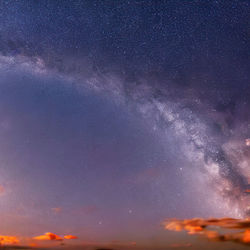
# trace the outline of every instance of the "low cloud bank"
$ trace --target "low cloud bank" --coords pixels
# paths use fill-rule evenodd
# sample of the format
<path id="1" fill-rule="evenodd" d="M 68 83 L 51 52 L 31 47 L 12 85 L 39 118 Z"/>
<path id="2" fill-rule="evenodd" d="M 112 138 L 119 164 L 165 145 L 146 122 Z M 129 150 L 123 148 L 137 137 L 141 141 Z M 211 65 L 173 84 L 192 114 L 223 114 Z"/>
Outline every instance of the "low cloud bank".
<path id="1" fill-rule="evenodd" d="M 244 219 L 222 218 L 213 218 L 209 219 L 196 218 L 192 219 L 183 219 L 185 220 L 173 219 L 167 220 L 163 223 L 166 230 L 175 231 L 187 231 L 188 234 L 196 234 L 204 236 L 209 239 L 215 241 L 220 241 L 222 242 L 231 241 L 244 244 L 246 245 L 250 245 L 250 219 Z M 225 231 L 230 229 L 230 232 L 221 233 L 222 228 Z"/>

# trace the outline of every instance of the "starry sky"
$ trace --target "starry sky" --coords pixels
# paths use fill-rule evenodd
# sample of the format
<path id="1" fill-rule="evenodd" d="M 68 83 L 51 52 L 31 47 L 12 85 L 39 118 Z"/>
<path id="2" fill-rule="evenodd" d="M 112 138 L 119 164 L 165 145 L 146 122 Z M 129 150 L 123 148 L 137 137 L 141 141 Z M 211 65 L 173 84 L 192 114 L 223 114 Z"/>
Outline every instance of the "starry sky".
<path id="1" fill-rule="evenodd" d="M 99 0 L 23 1 L 3 0 L 0 4 L 0 205 L 1 234 L 33 239 L 50 231 L 59 235 L 77 235 L 76 244 L 97 244 L 105 242 L 126 246 L 138 245 L 159 247 L 182 242 L 179 247 L 190 247 L 185 235 L 164 230 L 162 223 L 167 219 L 230 217 L 241 220 L 250 216 L 250 66 L 250 2 L 245 0 Z"/>

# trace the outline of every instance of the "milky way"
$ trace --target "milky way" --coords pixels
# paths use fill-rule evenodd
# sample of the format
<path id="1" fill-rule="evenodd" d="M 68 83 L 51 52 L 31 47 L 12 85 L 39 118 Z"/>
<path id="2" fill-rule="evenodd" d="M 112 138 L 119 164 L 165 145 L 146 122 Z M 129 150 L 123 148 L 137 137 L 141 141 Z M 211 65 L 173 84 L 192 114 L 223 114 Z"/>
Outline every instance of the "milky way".
<path id="1" fill-rule="evenodd" d="M 5 91 L 7 96 L 15 87 L 8 89 L 5 85 L 11 74 L 15 80 L 24 78 L 28 82 L 37 81 L 45 96 L 49 96 L 53 91 L 53 82 L 57 82 L 56 88 L 62 84 L 62 96 L 77 92 L 76 99 L 89 93 L 93 96 L 105 96 L 116 108 L 123 107 L 120 112 L 127 112 L 138 119 L 142 130 L 156 135 L 168 158 L 168 164 L 162 166 L 156 172 L 150 169 L 145 172 L 154 180 L 149 183 L 150 191 L 142 192 L 156 200 L 162 217 L 163 209 L 174 204 L 173 209 L 165 216 L 174 216 L 174 211 L 183 216 L 196 216 L 196 212 L 209 216 L 232 216 L 238 218 L 250 216 L 250 167 L 250 150 L 247 140 L 250 136 L 249 54 L 250 50 L 249 27 L 249 14 L 250 6 L 248 1 L 193 1 L 189 2 L 181 1 L 103 1 L 62 1 L 60 6 L 50 1 L 24 3 L 4 1 L 1 3 L 0 30 L 0 49 L 1 53 L 0 64 L 2 75 L 5 77 L 0 86 L 0 91 Z M 190 205 L 186 212 L 181 206 L 181 200 L 192 196 L 197 200 L 184 203 Z M 130 172 L 141 170 L 144 163 L 140 163 L 138 168 L 128 167 Z M 2 128 L 9 125 L 2 120 Z M 129 215 L 134 210 L 128 207 Z M 72 107 L 79 104 L 72 101 Z M 168 188 L 172 193 L 166 198 L 168 193 Z M 33 95 L 32 90 L 26 99 Z M 97 223 L 102 225 L 102 218 Z M 37 101 L 32 99 L 29 104 Z M 143 179 L 146 175 L 139 175 Z M 30 88 L 24 85 L 23 89 Z M 59 108 L 60 114 L 64 111 Z"/>

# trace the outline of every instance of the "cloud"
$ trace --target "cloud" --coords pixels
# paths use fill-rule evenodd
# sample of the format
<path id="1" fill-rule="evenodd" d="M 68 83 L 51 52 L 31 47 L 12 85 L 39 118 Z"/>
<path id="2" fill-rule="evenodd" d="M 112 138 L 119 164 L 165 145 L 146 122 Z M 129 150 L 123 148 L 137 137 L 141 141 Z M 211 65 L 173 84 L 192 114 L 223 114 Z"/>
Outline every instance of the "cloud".
<path id="1" fill-rule="evenodd" d="M 62 237 L 50 232 L 48 232 L 42 235 L 31 238 L 34 240 L 45 241 L 60 241 L 67 240 L 78 239 L 78 237 L 73 235 L 68 235 L 62 236 Z"/>
<path id="2" fill-rule="evenodd" d="M 211 240 L 216 241 L 232 241 L 245 244 L 250 245 L 250 219 L 245 219 L 223 218 L 218 218 L 220 219 L 214 218 L 208 219 L 196 218 L 191 219 L 187 219 L 181 220 L 177 219 L 173 219 L 165 221 L 164 224 L 165 229 L 173 231 L 187 231 L 188 234 L 198 234 L 202 235 Z M 217 232 L 222 229 L 230 229 L 230 233 L 221 233 Z M 232 232 L 231 230 L 236 230 Z"/>
<path id="3" fill-rule="evenodd" d="M 248 243 L 250 243 L 250 230 L 246 230 L 244 233 L 243 238 L 243 242 Z"/>
<path id="4" fill-rule="evenodd" d="M 0 246 L 2 245 L 6 245 L 19 244 L 19 242 L 20 242 L 18 237 L 14 236 L 6 236 L 0 235 Z"/>
<path id="5" fill-rule="evenodd" d="M 62 243 L 63 239 L 64 240 L 78 239 L 78 237 L 73 235 L 66 235 L 63 237 L 61 237 L 57 235 L 50 232 L 45 233 L 45 234 L 31 238 L 21 238 L 16 236 L 12 236 L 6 235 L 8 236 L 2 235 L 0 235 L 0 249 L 2 245 L 3 246 L 11 246 L 11 249 L 18 248 L 26 249 L 36 247 L 38 246 L 36 241 L 58 241 Z M 22 246 L 19 244 L 23 244 L 27 246 Z"/>
<path id="6" fill-rule="evenodd" d="M 66 235 L 65 234 L 64 239 L 78 239 L 78 237 L 73 235 Z"/>
<path id="7" fill-rule="evenodd" d="M 33 239 L 38 240 L 49 240 L 58 241 L 62 241 L 63 239 L 59 236 L 50 232 L 48 232 L 43 235 L 38 236 L 34 237 L 33 238 Z"/>

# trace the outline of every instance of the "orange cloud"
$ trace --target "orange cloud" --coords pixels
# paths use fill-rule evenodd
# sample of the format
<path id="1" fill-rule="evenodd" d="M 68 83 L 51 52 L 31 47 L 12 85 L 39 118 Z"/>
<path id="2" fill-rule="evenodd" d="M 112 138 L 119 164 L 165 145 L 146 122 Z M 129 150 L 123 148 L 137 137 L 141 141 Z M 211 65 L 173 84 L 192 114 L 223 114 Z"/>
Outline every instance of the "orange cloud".
<path id="1" fill-rule="evenodd" d="M 199 219 L 193 219 L 192 221 L 190 220 L 185 220 L 181 221 L 181 220 L 174 219 L 167 223 L 165 223 L 165 229 L 173 231 L 181 231 L 185 230 L 189 232 L 187 233 L 194 234 L 203 231 L 203 224 L 202 226 L 200 222 L 199 224 Z"/>
<path id="2" fill-rule="evenodd" d="M 62 239 L 61 237 L 57 235 L 50 232 L 48 232 L 43 235 L 38 236 L 34 237 L 33 238 L 33 239 L 38 240 L 48 240 L 61 241 Z"/>
<path id="3" fill-rule="evenodd" d="M 0 235 L 0 246 L 3 245 L 7 245 L 18 244 L 20 242 L 18 238 L 19 237 L 13 236 L 6 236 Z"/>
<path id="4" fill-rule="evenodd" d="M 60 241 L 62 245 L 63 244 L 62 240 L 78 239 L 78 237 L 73 235 L 66 235 L 63 237 L 61 237 L 57 235 L 50 232 L 45 233 L 45 234 L 31 238 L 21 238 L 16 236 L 12 236 L 6 235 L 8 236 L 0 235 L 0 249 L 2 245 L 3 246 L 10 245 L 16 245 L 15 247 L 20 247 L 20 241 L 25 244 L 25 242 L 27 246 L 25 247 L 28 248 L 36 247 L 38 246 L 36 242 L 33 240 L 40 241 Z M 11 250 L 13 246 L 11 246 Z"/>
<path id="5" fill-rule="evenodd" d="M 186 231 L 190 234 L 200 234 L 211 240 L 218 241 L 232 241 L 250 245 L 250 219 L 244 219 L 244 220 L 229 218 L 222 218 L 216 219 L 218 218 L 207 219 L 196 218 L 192 219 L 181 220 L 175 219 L 168 220 L 164 222 L 165 229 L 173 231 Z M 236 232 L 220 234 L 220 233 L 214 230 L 208 230 L 209 227 L 212 227 L 216 229 L 230 229 L 237 230 Z M 245 231 L 237 231 L 241 229 Z"/>
<path id="6" fill-rule="evenodd" d="M 70 235 L 66 235 L 65 234 L 64 239 L 78 239 L 78 237 L 76 236 Z"/>
<path id="7" fill-rule="evenodd" d="M 250 230 L 246 230 L 244 233 L 243 238 L 243 242 L 246 243 L 250 243 Z"/>

